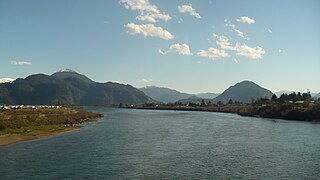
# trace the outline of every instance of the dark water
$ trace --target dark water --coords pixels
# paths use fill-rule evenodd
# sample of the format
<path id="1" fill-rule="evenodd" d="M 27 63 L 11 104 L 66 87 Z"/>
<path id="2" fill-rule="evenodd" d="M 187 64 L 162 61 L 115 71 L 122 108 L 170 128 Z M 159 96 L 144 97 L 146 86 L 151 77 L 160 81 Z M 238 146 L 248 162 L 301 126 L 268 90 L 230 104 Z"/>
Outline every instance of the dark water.
<path id="1" fill-rule="evenodd" d="M 320 179 L 320 124 L 279 120 L 276 124 L 269 119 L 249 118 L 230 114 L 198 112 L 159 111 L 114 109 L 91 109 L 108 115 L 98 122 L 89 123 L 80 131 L 65 135 L 19 143 L 0 149 L 0 179 L 160 179 L 292 179 Z"/>

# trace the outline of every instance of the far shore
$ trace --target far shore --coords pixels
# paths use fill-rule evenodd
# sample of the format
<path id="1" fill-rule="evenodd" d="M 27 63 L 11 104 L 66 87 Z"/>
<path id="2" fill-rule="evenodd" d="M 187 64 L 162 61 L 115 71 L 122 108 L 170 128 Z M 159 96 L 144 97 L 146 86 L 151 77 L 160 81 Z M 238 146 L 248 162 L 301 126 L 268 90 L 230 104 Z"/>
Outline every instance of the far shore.
<path id="1" fill-rule="evenodd" d="M 146 106 L 137 106 L 119 107 L 121 108 L 125 108 L 157 110 L 166 110 L 187 111 L 198 111 L 213 112 L 230 113 L 237 114 L 241 116 L 279 119 L 301 121 L 320 122 L 320 106 L 319 104 L 312 106 L 306 107 L 284 104 L 279 104 L 257 105 L 230 105 L 226 105 L 216 106 L 208 106 L 204 107 L 198 106 L 194 107 L 177 105 L 169 106 L 164 105 L 156 106 L 152 105 Z"/>
<path id="2" fill-rule="evenodd" d="M 65 134 L 80 130 L 81 128 L 81 126 L 73 126 L 71 127 L 67 127 L 60 129 L 48 131 L 37 131 L 28 133 L 18 134 L 10 134 L 0 135 L 0 148 L 8 145 L 24 141 L 27 141 L 37 139 L 44 138 L 52 136 L 56 136 Z"/>

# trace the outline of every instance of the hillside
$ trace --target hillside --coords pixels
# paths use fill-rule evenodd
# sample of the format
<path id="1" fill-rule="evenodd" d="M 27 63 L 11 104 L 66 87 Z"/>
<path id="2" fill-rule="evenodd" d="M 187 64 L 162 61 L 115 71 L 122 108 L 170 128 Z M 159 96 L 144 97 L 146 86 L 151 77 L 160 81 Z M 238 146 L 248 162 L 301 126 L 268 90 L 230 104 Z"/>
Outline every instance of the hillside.
<path id="1" fill-rule="evenodd" d="M 207 92 L 209 93 L 199 93 L 195 95 L 198 97 L 204 99 L 211 99 L 215 98 L 221 94 L 219 93 L 213 93 Z"/>
<path id="2" fill-rule="evenodd" d="M 200 104 L 202 101 L 203 99 L 207 104 L 211 99 L 206 98 L 208 99 L 197 97 L 199 96 L 191 96 L 191 97 L 184 99 L 179 100 L 175 103 L 180 103 L 185 105 L 188 104 L 192 103 L 195 104 Z"/>
<path id="3" fill-rule="evenodd" d="M 70 70 L 68 71 L 60 71 L 50 76 L 49 75 L 39 74 L 32 75 L 24 79 L 19 78 L 11 83 L 0 84 L 0 104 L 27 104 L 36 105 L 59 104 L 82 105 L 113 105 L 121 103 L 142 104 L 152 100 L 141 91 L 129 85 L 125 85 L 121 84 L 108 82 L 109 83 L 98 83 L 93 81 L 85 76 Z"/>
<path id="4" fill-rule="evenodd" d="M 173 102 L 175 102 L 182 99 L 186 99 L 194 95 L 190 94 L 184 93 L 171 89 L 162 87 L 150 86 L 146 86 L 148 87 L 140 88 L 141 92 L 142 91 L 148 96 L 154 99 L 155 100 L 166 103 Z"/>
<path id="5" fill-rule="evenodd" d="M 261 87 L 253 82 L 249 81 L 243 81 L 239 83 L 238 83 L 233 86 L 231 86 L 227 89 L 220 95 L 213 99 L 213 102 L 217 102 L 220 101 L 225 103 L 232 99 L 233 101 L 237 101 L 245 103 L 250 103 L 253 99 L 255 100 L 259 98 L 263 98 L 266 97 L 270 99 L 273 93 L 271 91 Z"/>

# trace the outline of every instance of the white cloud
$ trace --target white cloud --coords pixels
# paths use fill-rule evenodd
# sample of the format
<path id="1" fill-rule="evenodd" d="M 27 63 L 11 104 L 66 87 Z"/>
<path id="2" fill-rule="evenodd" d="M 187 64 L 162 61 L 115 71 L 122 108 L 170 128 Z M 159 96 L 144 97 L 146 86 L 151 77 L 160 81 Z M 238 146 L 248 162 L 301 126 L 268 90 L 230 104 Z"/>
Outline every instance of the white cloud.
<path id="1" fill-rule="evenodd" d="M 221 48 L 227 50 L 234 50 L 234 48 L 228 38 L 224 36 L 220 36 L 216 34 L 213 34 L 213 36 L 217 39 L 216 44 Z"/>
<path id="2" fill-rule="evenodd" d="M 164 52 L 163 51 L 159 49 L 158 52 L 163 55 L 167 54 L 168 53 L 176 53 L 180 55 L 189 56 L 193 55 L 191 51 L 189 46 L 186 44 L 174 44 L 170 46 L 168 51 Z"/>
<path id="3" fill-rule="evenodd" d="M 238 63 L 238 60 L 237 59 L 233 59 L 234 62 L 237 63 Z"/>
<path id="4" fill-rule="evenodd" d="M 268 29 L 268 32 L 270 33 L 274 32 L 270 29 Z"/>
<path id="5" fill-rule="evenodd" d="M 213 34 L 213 38 L 214 36 L 217 40 L 216 39 L 216 44 L 222 49 L 226 50 L 235 51 L 237 56 L 238 55 L 243 56 L 254 59 L 259 59 L 263 57 L 261 56 L 267 52 L 261 47 L 259 46 L 254 47 L 250 47 L 245 44 L 236 43 L 236 44 L 234 47 L 227 37 L 223 36 L 220 36 L 216 34 Z"/>
<path id="6" fill-rule="evenodd" d="M 244 33 L 237 29 L 235 29 L 235 31 L 238 35 L 239 36 L 243 38 L 244 38 Z"/>
<path id="7" fill-rule="evenodd" d="M 32 65 L 32 63 L 31 62 L 23 61 L 16 61 L 14 60 L 9 63 L 12 65 Z"/>
<path id="8" fill-rule="evenodd" d="M 225 50 L 221 50 L 213 48 L 209 48 L 208 50 L 200 50 L 197 54 L 198 56 L 205 57 L 209 58 L 213 60 L 216 58 L 228 57 L 229 56 L 228 53 L 225 52 Z"/>
<path id="9" fill-rule="evenodd" d="M 180 13 L 189 13 L 190 15 L 195 17 L 199 19 L 201 18 L 200 14 L 196 12 L 196 10 L 191 6 L 193 5 L 181 5 L 183 6 L 178 6 L 177 9 L 178 9 Z"/>
<path id="10" fill-rule="evenodd" d="M 154 5 L 150 4 L 148 0 L 120 0 L 119 3 L 125 5 L 123 6 L 127 9 L 130 9 L 134 11 L 137 11 L 141 14 L 135 18 L 142 21 L 148 21 L 152 23 L 155 23 L 159 21 L 157 20 L 162 20 L 167 21 L 171 19 L 170 15 L 167 14 L 160 11 L 156 5 Z"/>
<path id="11" fill-rule="evenodd" d="M 139 82 L 145 83 L 149 83 L 153 81 L 152 79 L 148 79 L 142 78 L 144 79 L 139 80 Z"/>
<path id="12" fill-rule="evenodd" d="M 16 79 L 8 78 L 0 78 L 0 83 L 10 83 L 14 81 Z"/>
<path id="13" fill-rule="evenodd" d="M 279 49 L 278 52 L 281 53 L 284 51 L 281 49 Z"/>
<path id="14" fill-rule="evenodd" d="M 169 49 L 174 52 L 179 53 L 177 54 L 188 56 L 192 55 L 190 48 L 187 44 L 175 44 L 171 45 Z"/>
<path id="15" fill-rule="evenodd" d="M 230 23 L 226 23 L 225 26 L 231 29 L 231 31 L 236 32 L 238 36 L 239 36 L 247 40 L 249 40 L 249 37 L 245 36 L 243 32 L 238 29 L 237 29 L 235 25 Z M 225 22 L 228 22 L 226 19 Z"/>
<path id="16" fill-rule="evenodd" d="M 234 24 L 228 23 L 226 24 L 225 25 L 225 26 L 231 28 L 231 29 L 235 29 L 236 28 Z"/>
<path id="17" fill-rule="evenodd" d="M 255 20 L 252 18 L 247 17 L 243 16 L 244 17 L 239 17 L 241 18 L 235 20 L 238 22 L 250 24 L 255 23 Z"/>
<path id="18" fill-rule="evenodd" d="M 159 49 L 158 52 L 159 53 L 163 55 L 167 54 L 166 53 Z"/>
<path id="19" fill-rule="evenodd" d="M 253 59 L 259 59 L 263 57 L 261 56 L 267 52 L 261 47 L 259 46 L 254 47 L 250 47 L 245 44 L 240 45 L 242 44 L 237 43 L 235 47 L 235 51 L 238 52 L 235 54 L 246 57 Z"/>
<path id="20" fill-rule="evenodd" d="M 164 29 L 160 27 L 157 27 L 152 24 L 138 24 L 130 23 L 126 25 L 126 26 L 128 30 L 128 34 L 132 35 L 139 34 L 143 34 L 143 36 L 148 37 L 148 36 L 153 37 L 158 37 L 167 40 L 173 39 L 174 37 L 171 33 Z"/>

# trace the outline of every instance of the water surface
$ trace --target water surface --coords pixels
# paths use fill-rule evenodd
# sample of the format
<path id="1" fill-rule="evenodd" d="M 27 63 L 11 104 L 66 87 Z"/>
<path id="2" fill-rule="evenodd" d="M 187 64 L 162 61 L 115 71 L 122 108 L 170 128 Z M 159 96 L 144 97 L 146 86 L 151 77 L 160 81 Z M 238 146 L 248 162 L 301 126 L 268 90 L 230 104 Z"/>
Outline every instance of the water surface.
<path id="1" fill-rule="evenodd" d="M 11 145 L 0 149 L 0 179 L 121 179 L 173 179 L 182 178 L 197 179 L 201 178 L 210 179 L 217 178 L 232 179 L 316 179 L 320 177 L 320 124 L 292 121 L 278 120 L 275 124 L 272 119 L 267 119 L 243 117 L 232 114 L 201 112 L 164 111 L 102 108 L 91 109 L 106 114 L 106 117 L 96 122 L 84 124 L 84 128 L 80 131 L 60 136 L 34 140 Z"/>

